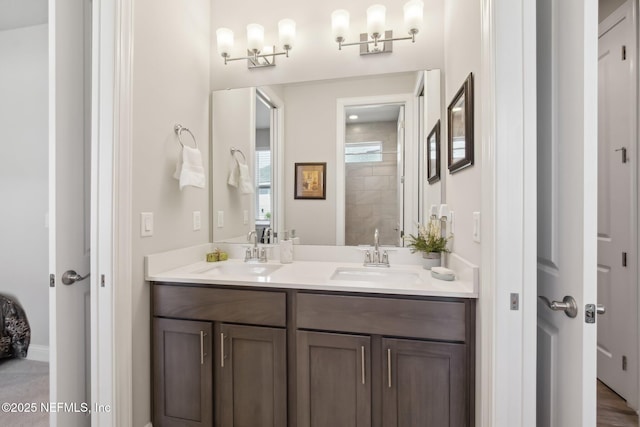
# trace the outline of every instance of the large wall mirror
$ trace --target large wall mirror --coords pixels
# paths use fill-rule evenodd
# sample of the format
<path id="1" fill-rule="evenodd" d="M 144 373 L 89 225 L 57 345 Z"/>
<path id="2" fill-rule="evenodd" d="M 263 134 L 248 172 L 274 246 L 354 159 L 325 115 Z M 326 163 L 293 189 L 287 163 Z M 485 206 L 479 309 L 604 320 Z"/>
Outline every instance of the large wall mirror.
<path id="1" fill-rule="evenodd" d="M 379 228 L 382 244 L 403 246 L 402 234 L 415 233 L 416 223 L 424 221 L 430 205 L 442 203 L 444 179 L 429 185 L 427 171 L 427 134 L 441 118 L 440 70 L 431 70 L 362 77 L 215 91 L 211 94 L 212 152 L 212 241 L 245 243 L 248 231 L 257 230 L 259 239 L 265 243 L 275 243 L 274 236 L 293 230 L 302 244 L 340 245 L 372 244 L 374 229 Z M 295 163 L 326 163 L 326 200 L 296 199 L 294 193 Z"/>

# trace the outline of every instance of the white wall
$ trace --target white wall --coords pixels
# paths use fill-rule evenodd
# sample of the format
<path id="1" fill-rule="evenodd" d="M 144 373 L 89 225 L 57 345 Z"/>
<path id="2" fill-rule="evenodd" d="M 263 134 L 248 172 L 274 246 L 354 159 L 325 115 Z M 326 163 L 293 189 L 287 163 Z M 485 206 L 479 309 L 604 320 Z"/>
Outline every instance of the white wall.
<path id="1" fill-rule="evenodd" d="M 134 3 L 133 124 L 133 265 L 132 289 L 133 331 L 133 426 L 141 427 L 151 420 L 150 288 L 143 275 L 144 255 L 156 252 L 209 242 L 209 180 L 205 189 L 187 188 L 180 192 L 177 181 L 172 177 L 180 147 L 173 130 L 174 124 L 179 123 L 189 128 L 197 138 L 207 171 L 209 154 L 209 78 L 210 0 L 193 0 L 176 2 L 172 0 L 139 0 Z M 139 238 L 140 212 L 153 212 L 155 216 L 155 234 L 151 237 Z M 202 230 L 192 231 L 192 211 L 200 210 L 202 217 Z M 187 134 L 183 140 L 191 141 Z"/>
<path id="2" fill-rule="evenodd" d="M 416 80 L 415 72 L 391 75 L 334 81 L 323 81 L 306 84 L 284 86 L 284 102 L 286 107 L 285 128 L 285 154 L 284 158 L 285 182 L 285 229 L 294 229 L 304 244 L 332 245 L 336 243 L 336 125 L 336 115 L 337 99 L 370 96 L 409 93 L 413 92 Z M 295 200 L 293 192 L 294 186 L 294 164 L 306 162 L 327 162 L 326 200 Z"/>
<path id="3" fill-rule="evenodd" d="M 212 0 L 212 27 L 211 80 L 213 89 L 233 88 L 316 80 L 426 69 L 443 68 L 443 0 L 425 0 L 425 17 L 423 30 L 417 35 L 415 45 L 409 41 L 395 42 L 391 54 L 364 56 L 359 55 L 359 46 L 344 47 L 340 52 L 331 34 L 331 13 L 336 9 L 347 9 L 351 16 L 350 30 L 347 42 L 359 41 L 359 32 L 366 32 L 366 9 L 375 2 L 368 0 L 351 0 L 347 2 L 338 0 L 308 1 L 301 4 L 299 0 L 274 0 L 267 2 L 258 2 L 254 0 Z M 220 27 L 230 28 L 235 34 L 235 47 L 232 56 L 246 56 L 246 25 L 255 22 L 265 27 L 265 43 L 278 44 L 277 22 L 283 18 L 291 18 L 297 22 L 297 41 L 288 58 L 278 56 L 275 68 L 252 70 L 247 69 L 246 61 L 236 61 L 226 65 L 217 51 L 215 30 Z M 394 38 L 407 36 L 403 28 L 403 6 L 405 1 L 385 2 L 387 9 L 387 29 L 394 29 Z"/>
<path id="4" fill-rule="evenodd" d="M 4 160 L 0 172 L 0 198 L 3 202 L 0 211 L 0 293 L 15 298 L 25 309 L 32 330 L 31 345 L 49 346 L 48 291 L 48 232 L 45 226 L 45 217 L 48 207 L 48 53 L 47 24 L 16 29 L 0 31 L 0 56 L 2 64 L 0 68 L 0 128 L 3 132 L 3 141 L 0 148 Z"/>
<path id="5" fill-rule="evenodd" d="M 479 85 L 480 80 L 481 18 L 480 2 L 476 0 L 446 0 L 444 13 L 445 21 L 444 41 L 445 59 L 444 75 L 445 85 L 442 137 L 444 142 L 442 155 L 446 158 L 447 154 L 446 135 L 446 108 L 464 82 L 470 72 L 474 74 L 474 121 L 475 157 L 473 165 L 453 174 L 449 173 L 447 168 L 443 167 L 441 174 L 446 177 L 446 194 L 445 199 L 450 209 L 455 212 L 455 233 L 452 244 L 454 252 L 476 265 L 480 265 L 480 244 L 473 241 L 472 237 L 473 223 L 472 211 L 481 211 L 481 143 L 480 100 L 482 96 Z"/>

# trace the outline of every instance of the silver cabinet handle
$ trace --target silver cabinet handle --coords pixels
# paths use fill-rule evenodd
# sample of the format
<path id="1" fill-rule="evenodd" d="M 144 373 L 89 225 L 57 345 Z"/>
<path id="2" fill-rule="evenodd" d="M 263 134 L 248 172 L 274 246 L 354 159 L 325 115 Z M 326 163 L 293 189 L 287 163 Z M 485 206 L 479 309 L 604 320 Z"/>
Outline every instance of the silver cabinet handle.
<path id="1" fill-rule="evenodd" d="M 551 301 L 544 296 L 538 296 L 551 310 L 556 311 L 564 311 L 567 316 L 574 319 L 577 315 L 578 308 L 575 299 L 571 296 L 565 296 L 562 302 L 556 301 Z"/>
<path id="2" fill-rule="evenodd" d="M 391 349 L 387 349 L 387 356 L 388 376 L 388 388 L 391 388 L 392 386 L 392 382 L 391 363 Z"/>
<path id="3" fill-rule="evenodd" d="M 364 386 L 365 382 L 365 350 L 364 346 L 361 346 L 361 367 L 362 383 Z"/>
<path id="4" fill-rule="evenodd" d="M 225 359 L 224 352 L 224 339 L 225 337 L 223 332 L 221 332 L 220 335 L 220 353 L 221 367 L 224 368 L 224 357 Z"/>
<path id="5" fill-rule="evenodd" d="M 71 285 L 75 283 L 83 280 L 89 277 L 91 273 L 89 273 L 84 276 L 80 275 L 76 271 L 72 270 L 69 270 L 62 274 L 62 280 L 63 284 L 67 285 Z"/>
<path id="6" fill-rule="evenodd" d="M 204 338 L 207 334 L 202 331 L 201 329 L 200 334 L 200 347 L 201 365 L 205 364 L 204 363 L 204 358 L 206 355 L 206 353 L 204 351 Z"/>

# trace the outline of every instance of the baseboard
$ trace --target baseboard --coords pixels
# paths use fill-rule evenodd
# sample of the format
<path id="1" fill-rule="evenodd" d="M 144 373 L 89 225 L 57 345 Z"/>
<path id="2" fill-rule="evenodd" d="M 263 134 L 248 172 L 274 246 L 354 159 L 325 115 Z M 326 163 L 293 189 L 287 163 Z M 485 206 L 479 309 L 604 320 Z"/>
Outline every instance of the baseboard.
<path id="1" fill-rule="evenodd" d="M 33 345 L 33 344 L 29 346 L 27 355 L 26 359 L 36 361 L 49 362 L 49 347 L 41 345 Z"/>
<path id="2" fill-rule="evenodd" d="M 153 427 L 151 422 L 150 422 L 146 424 L 145 427 Z"/>

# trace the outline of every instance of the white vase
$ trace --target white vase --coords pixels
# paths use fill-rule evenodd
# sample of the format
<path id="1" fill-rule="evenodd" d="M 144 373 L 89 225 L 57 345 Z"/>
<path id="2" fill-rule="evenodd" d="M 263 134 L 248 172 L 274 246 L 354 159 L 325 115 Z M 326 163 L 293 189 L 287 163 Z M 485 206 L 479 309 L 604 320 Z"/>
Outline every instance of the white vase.
<path id="1" fill-rule="evenodd" d="M 441 266 L 441 262 L 442 258 L 440 252 L 430 252 L 428 253 L 423 253 L 423 268 L 429 270 L 433 267 Z"/>

